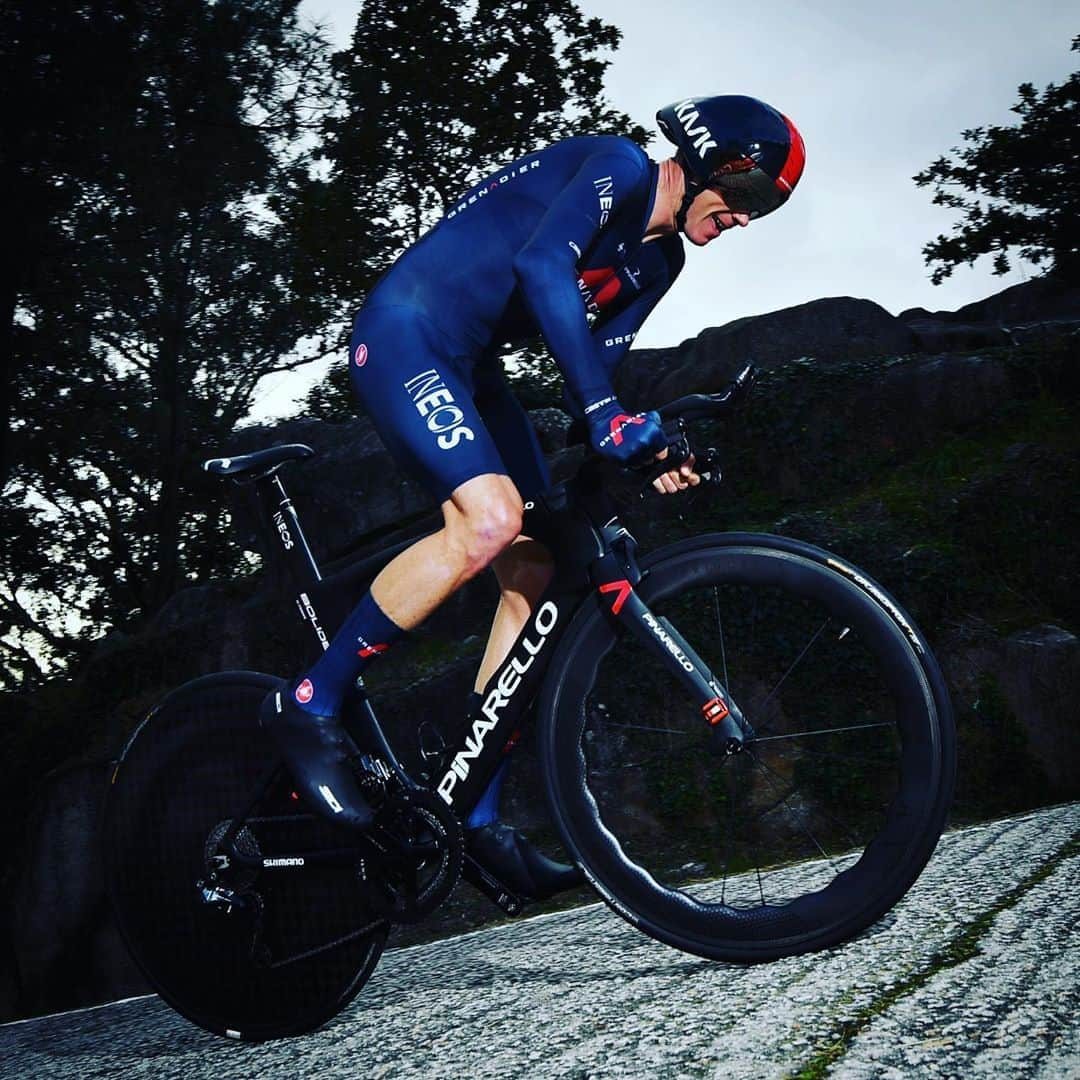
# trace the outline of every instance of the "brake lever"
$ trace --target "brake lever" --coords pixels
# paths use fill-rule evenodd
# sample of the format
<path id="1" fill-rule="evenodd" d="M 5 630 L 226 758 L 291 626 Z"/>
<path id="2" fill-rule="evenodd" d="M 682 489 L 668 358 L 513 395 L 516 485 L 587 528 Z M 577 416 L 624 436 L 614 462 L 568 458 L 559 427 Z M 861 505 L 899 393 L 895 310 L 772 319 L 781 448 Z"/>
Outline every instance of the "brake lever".
<path id="1" fill-rule="evenodd" d="M 672 470 L 676 470 L 694 454 L 690 446 L 685 422 L 680 418 L 663 422 L 662 428 L 668 440 L 667 455 L 662 461 L 653 460 L 646 465 L 627 470 L 641 486 L 636 496 L 640 499 L 645 498 L 653 489 L 654 481 Z"/>
<path id="2" fill-rule="evenodd" d="M 716 448 L 707 448 L 696 460 L 696 470 L 701 478 L 703 484 L 718 485 L 722 482 L 722 472 L 720 466 L 720 454 Z"/>

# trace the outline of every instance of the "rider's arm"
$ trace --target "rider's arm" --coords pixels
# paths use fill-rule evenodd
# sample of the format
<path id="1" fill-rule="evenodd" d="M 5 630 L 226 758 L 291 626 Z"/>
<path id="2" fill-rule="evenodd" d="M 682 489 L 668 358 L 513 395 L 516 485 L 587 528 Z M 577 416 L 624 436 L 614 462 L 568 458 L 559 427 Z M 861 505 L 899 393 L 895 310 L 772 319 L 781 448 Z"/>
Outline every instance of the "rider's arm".
<path id="1" fill-rule="evenodd" d="M 578 286 L 577 263 L 611 214 L 650 182 L 647 160 L 630 144 L 624 152 L 608 150 L 590 157 L 548 208 L 532 236 L 515 256 L 514 269 L 525 301 L 566 381 L 571 397 L 581 408 L 613 395 L 608 370 L 597 353 Z"/>
<path id="2" fill-rule="evenodd" d="M 609 383 L 613 383 L 615 372 L 644 322 L 681 271 L 685 258 L 681 243 L 658 242 L 664 245 L 662 267 L 645 284 L 634 300 L 613 315 L 601 318 L 591 329 L 592 345 L 597 364 L 605 373 Z M 568 411 L 580 419 L 583 415 L 581 409 L 569 393 L 563 392 Z"/>
<path id="3" fill-rule="evenodd" d="M 666 285 L 655 283 L 642 291 L 629 306 L 608 321 L 593 327 L 591 348 L 596 369 L 602 373 L 608 387 L 612 385 L 616 369 L 628 350 L 636 334 L 665 291 Z M 568 411 L 580 419 L 584 414 L 583 408 L 567 382 L 563 395 Z M 608 389 L 607 394 L 614 394 L 613 390 Z"/>

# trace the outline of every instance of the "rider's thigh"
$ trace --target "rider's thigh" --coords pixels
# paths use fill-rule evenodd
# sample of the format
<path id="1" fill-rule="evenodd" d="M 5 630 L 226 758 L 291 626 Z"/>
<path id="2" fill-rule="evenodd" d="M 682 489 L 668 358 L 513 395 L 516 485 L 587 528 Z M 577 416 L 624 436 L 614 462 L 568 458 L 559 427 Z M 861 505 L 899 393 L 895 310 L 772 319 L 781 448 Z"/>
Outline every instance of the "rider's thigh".
<path id="1" fill-rule="evenodd" d="M 442 505 L 465 483 L 486 474 L 506 474 L 508 470 L 474 402 L 467 357 L 462 355 L 462 347 L 440 332 L 422 313 L 405 306 L 365 306 L 356 317 L 350 348 L 350 373 L 352 386 L 393 459 L 423 485 Z"/>
<path id="2" fill-rule="evenodd" d="M 532 499 L 547 489 L 551 483 L 550 473 L 534 427 L 526 411 L 507 384 L 501 365 L 497 360 L 489 359 L 477 364 L 473 372 L 474 403 L 510 475 L 524 499 Z"/>

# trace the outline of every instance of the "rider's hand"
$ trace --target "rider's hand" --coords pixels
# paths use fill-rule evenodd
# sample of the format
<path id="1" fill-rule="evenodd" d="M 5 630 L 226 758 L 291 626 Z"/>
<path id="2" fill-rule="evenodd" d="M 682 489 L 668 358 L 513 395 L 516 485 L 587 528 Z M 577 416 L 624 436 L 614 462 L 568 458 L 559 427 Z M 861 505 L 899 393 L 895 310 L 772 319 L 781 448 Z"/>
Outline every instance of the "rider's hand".
<path id="1" fill-rule="evenodd" d="M 689 486 L 697 486 L 701 481 L 701 476 L 694 471 L 695 459 L 692 453 L 678 468 L 669 471 L 654 479 L 652 485 L 656 491 L 662 494 L 671 494 L 684 490 Z M 657 460 L 663 460 L 667 455 L 667 449 L 657 455 Z"/>
<path id="2" fill-rule="evenodd" d="M 614 397 L 587 407 L 586 415 L 591 445 L 598 453 L 623 465 L 638 464 L 650 460 L 662 450 L 666 453 L 667 439 L 663 432 L 658 414 L 654 411 L 629 415 Z"/>

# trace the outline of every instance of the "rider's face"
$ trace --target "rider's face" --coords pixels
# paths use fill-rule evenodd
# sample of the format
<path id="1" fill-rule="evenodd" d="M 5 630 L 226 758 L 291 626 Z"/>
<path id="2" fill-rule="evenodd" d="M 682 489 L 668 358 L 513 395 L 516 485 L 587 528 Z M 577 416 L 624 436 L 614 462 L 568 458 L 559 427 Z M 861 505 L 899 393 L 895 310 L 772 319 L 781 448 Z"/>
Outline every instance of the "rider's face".
<path id="1" fill-rule="evenodd" d="M 704 246 L 728 229 L 736 226 L 745 227 L 750 221 L 750 213 L 730 211 L 721 193 L 707 187 L 694 200 L 687 212 L 684 234 L 695 245 Z"/>

